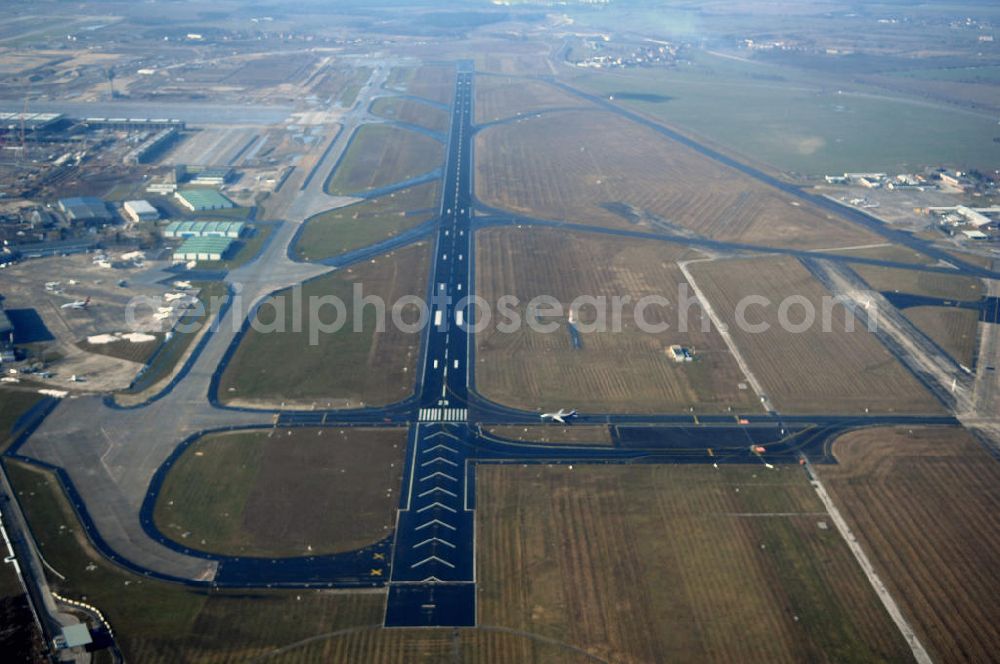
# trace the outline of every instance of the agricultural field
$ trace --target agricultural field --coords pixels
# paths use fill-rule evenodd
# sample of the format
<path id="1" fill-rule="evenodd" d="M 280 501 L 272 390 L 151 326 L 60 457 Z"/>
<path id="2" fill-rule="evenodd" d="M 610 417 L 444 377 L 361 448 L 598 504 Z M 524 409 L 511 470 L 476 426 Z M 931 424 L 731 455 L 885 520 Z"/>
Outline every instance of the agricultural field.
<path id="1" fill-rule="evenodd" d="M 384 118 L 422 127 L 428 130 L 444 134 L 448 129 L 450 118 L 446 110 L 412 99 L 400 97 L 382 97 L 377 99 L 372 103 L 371 112 Z"/>
<path id="2" fill-rule="evenodd" d="M 366 429 L 327 429 L 295 428 L 210 434 L 190 446 L 172 467 L 158 496 L 154 517 L 157 527 L 170 538 L 194 548 L 227 555 L 290 556 L 331 553 L 359 549 L 386 537 L 394 526 L 406 444 L 406 429 L 394 428 Z"/>
<path id="3" fill-rule="evenodd" d="M 322 260 L 393 237 L 432 218 L 436 212 L 440 184 L 437 180 L 349 206 L 328 211 L 313 217 L 308 220 L 295 245 L 296 255 L 302 260 Z"/>
<path id="4" fill-rule="evenodd" d="M 291 288 L 277 293 L 271 303 L 263 305 L 258 315 L 261 331 L 250 329 L 241 340 L 220 381 L 219 399 L 235 405 L 283 403 L 286 407 L 351 407 L 387 404 L 408 397 L 413 391 L 420 341 L 420 334 L 404 332 L 388 319 L 391 305 L 406 294 L 424 297 L 430 261 L 430 244 L 422 242 L 358 265 L 333 272 L 307 282 L 301 287 L 301 319 L 296 319 L 296 296 Z M 331 304 L 318 311 L 318 318 L 331 327 L 339 318 L 345 322 L 338 330 L 328 332 L 316 325 L 309 324 L 309 301 L 313 297 L 337 297 L 345 305 L 342 318 Z M 383 331 L 377 330 L 376 307 L 355 299 L 355 283 L 361 286 L 363 296 L 378 296 L 386 303 L 387 317 Z M 402 317 L 406 323 L 417 319 L 415 310 L 407 309 Z"/>
<path id="5" fill-rule="evenodd" d="M 608 446 L 612 445 L 612 437 L 608 426 L 573 425 L 563 425 L 554 424 L 525 426 L 517 425 L 499 425 L 486 428 L 486 434 L 520 442 L 534 442 L 551 444 L 588 445 Z"/>
<path id="6" fill-rule="evenodd" d="M 691 255 L 680 245 L 645 242 L 580 233 L 569 234 L 551 230 L 488 229 L 477 233 L 477 293 L 493 306 L 494 321 L 476 336 L 476 388 L 486 397 L 507 405 L 533 410 L 570 407 L 599 412 L 635 412 L 718 411 L 747 409 L 754 400 L 753 393 L 738 386 L 745 379 L 719 334 L 703 331 L 699 308 L 690 308 L 687 333 L 680 329 L 679 287 L 685 282 L 676 262 Z M 532 330 L 526 322 L 510 332 L 501 325 L 505 320 L 496 309 L 500 296 L 518 297 L 519 304 L 512 309 L 525 321 L 529 300 L 539 295 L 550 295 L 563 305 L 563 315 L 543 319 L 558 325 L 554 333 Z M 594 306 L 584 304 L 577 313 L 578 348 L 568 324 L 569 306 L 580 295 L 607 298 L 606 329 L 587 329 L 600 323 Z M 669 329 L 646 333 L 637 326 L 634 303 L 649 294 L 668 298 L 669 306 L 650 305 L 642 315 L 652 326 L 667 322 Z M 671 343 L 695 348 L 695 362 L 677 363 L 666 354 Z M 615 331 L 612 297 L 629 295 L 631 302 L 622 304 L 621 331 Z"/>
<path id="7" fill-rule="evenodd" d="M 500 625 L 555 641 L 607 662 L 702 661 L 821 661 L 907 661 L 910 654 L 800 468 L 785 466 L 769 471 L 760 466 L 723 465 L 716 469 L 709 466 L 503 466 L 480 466 L 477 475 L 477 560 L 480 625 Z M 527 641 L 507 661 L 544 661 Z"/>
<path id="8" fill-rule="evenodd" d="M 853 171 L 912 172 L 930 165 L 993 169 L 1000 149 L 992 139 L 998 135 L 994 114 L 979 113 L 858 84 L 848 78 L 838 78 L 829 72 L 801 70 L 776 64 L 722 57 L 706 52 L 692 53 L 693 65 L 671 69 L 589 72 L 569 77 L 573 86 L 604 96 L 615 96 L 617 102 L 721 147 L 745 160 L 762 163 L 784 172 L 807 176 Z"/>
<path id="9" fill-rule="evenodd" d="M 839 464 L 817 468 L 818 474 L 896 601 L 935 661 L 989 661 L 1000 647 L 1000 624 L 996 620 L 1000 607 L 1000 464 L 967 431 L 957 428 L 881 428 L 859 430 L 839 438 L 832 447 Z"/>
<path id="10" fill-rule="evenodd" d="M 334 195 L 344 195 L 361 193 L 399 182 L 425 174 L 441 166 L 444 156 L 444 149 L 441 143 L 427 136 L 384 124 L 367 124 L 358 129 L 348 149 L 326 184 L 327 193 Z"/>
<path id="11" fill-rule="evenodd" d="M 962 308 L 929 306 L 906 308 L 902 312 L 906 318 L 943 349 L 956 361 L 968 367 L 972 367 L 978 346 L 978 311 Z"/>
<path id="12" fill-rule="evenodd" d="M 950 300 L 975 301 L 981 299 L 985 292 L 982 280 L 972 277 L 858 264 L 851 267 L 874 289 L 883 292 L 888 291 L 913 294 Z"/>
<path id="13" fill-rule="evenodd" d="M 527 119 L 522 122 L 491 127 L 476 135 L 476 193 L 485 204 L 537 217 L 620 228 L 703 235 L 715 239 L 800 248 L 824 248 L 872 243 L 879 239 L 868 231 L 804 205 L 783 194 L 646 128 L 606 112 L 568 112 Z"/>
<path id="14" fill-rule="evenodd" d="M 548 83 L 542 81 L 509 77 L 484 76 L 477 78 L 475 88 L 475 123 L 480 124 L 492 122 L 519 115 L 557 108 L 596 108 L 578 97 L 571 95 Z"/>
<path id="15" fill-rule="evenodd" d="M 842 305 L 828 306 L 829 329 L 824 331 L 822 299 L 829 294 L 796 259 L 763 257 L 755 259 L 723 260 L 693 264 L 691 270 L 695 280 L 717 313 L 728 326 L 737 347 L 778 411 L 796 413 L 939 413 L 943 407 L 877 339 L 860 320 L 855 319 L 853 332 L 845 326 L 848 313 Z M 790 295 L 807 300 L 816 312 L 815 323 L 801 332 L 782 329 L 778 315 L 781 302 Z M 769 305 L 754 304 L 745 310 L 745 321 L 751 325 L 767 324 L 769 328 L 762 332 L 740 329 L 735 316 L 737 304 L 746 296 L 765 297 Z M 797 325 L 804 320 L 804 305 L 797 304 L 788 310 L 788 321 Z"/>

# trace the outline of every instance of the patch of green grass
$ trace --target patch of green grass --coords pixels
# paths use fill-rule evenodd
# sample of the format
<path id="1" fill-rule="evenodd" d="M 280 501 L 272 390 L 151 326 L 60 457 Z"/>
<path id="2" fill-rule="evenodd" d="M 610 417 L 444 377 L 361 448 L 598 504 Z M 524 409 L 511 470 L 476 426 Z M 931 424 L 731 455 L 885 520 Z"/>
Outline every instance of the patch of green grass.
<path id="1" fill-rule="evenodd" d="M 335 195 L 346 195 L 363 192 L 406 180 L 426 173 L 440 166 L 444 156 L 443 145 L 432 138 L 385 124 L 368 124 L 362 126 L 352 140 L 348 150 L 326 184 L 326 192 Z"/>
<path id="2" fill-rule="evenodd" d="M 107 561 L 93 550 L 54 475 L 19 462 L 7 461 L 8 472 L 34 536 L 46 561 L 67 578 L 50 577 L 50 582 L 58 593 L 96 605 L 106 616 L 128 661 L 139 661 L 149 664 L 164 664 L 176 662 L 245 661 L 274 648 L 342 628 L 380 623 L 385 597 L 379 594 L 334 594 L 317 591 L 208 591 L 156 581 L 131 574 Z"/>
<path id="3" fill-rule="evenodd" d="M 937 273 L 858 264 L 851 267 L 874 289 L 880 291 L 890 291 L 953 300 L 976 301 L 982 297 L 985 291 L 981 280 L 973 277 Z"/>
<path id="4" fill-rule="evenodd" d="M 193 443 L 172 467 L 158 496 L 154 518 L 161 532 L 192 548 L 232 555 L 293 556 L 355 550 L 374 543 L 390 533 L 396 517 L 397 497 L 385 489 L 400 486 L 407 429 L 328 429 L 298 428 L 246 431 L 209 435 Z M 351 510 L 342 509 L 350 501 Z"/>
<path id="5" fill-rule="evenodd" d="M 970 66 L 914 69 L 910 69 L 891 73 L 895 76 L 925 80 L 936 80 L 981 83 L 1000 83 L 1000 65 L 985 65 L 983 66 Z"/>
<path id="6" fill-rule="evenodd" d="M 249 207 L 234 207 L 230 208 L 195 212 L 190 212 L 186 215 L 192 219 L 205 220 L 214 220 L 212 219 L 239 221 L 246 221 L 250 219 L 255 208 Z"/>
<path id="7" fill-rule="evenodd" d="M 429 265 L 429 245 L 423 242 L 351 268 L 335 271 L 301 285 L 301 301 L 309 306 L 296 307 L 293 289 L 282 290 L 261 305 L 255 329 L 250 329 L 242 339 L 220 382 L 219 398 L 225 401 L 236 399 L 258 403 L 292 403 L 304 406 L 322 404 L 328 407 L 385 404 L 404 398 L 412 393 L 419 334 L 406 333 L 388 320 L 381 332 L 376 329 L 377 317 L 374 305 L 363 306 L 355 297 L 356 284 L 364 296 L 379 296 L 389 307 L 404 295 L 418 295 L 424 293 Z M 317 303 L 325 303 L 314 312 L 323 325 L 309 323 L 311 314 L 305 311 Z M 334 307 L 330 298 L 343 304 L 341 311 Z"/>
<path id="8" fill-rule="evenodd" d="M 439 183 L 435 181 L 396 192 L 392 194 L 346 207 L 322 213 L 309 219 L 295 246 L 296 255 L 302 260 L 322 260 L 387 239 L 416 226 L 431 218 L 435 214 L 433 209 L 437 202 Z"/>
<path id="9" fill-rule="evenodd" d="M 663 95 L 671 98 L 665 102 L 648 102 L 633 98 L 616 100 L 623 105 L 693 133 L 745 157 L 790 172 L 810 175 L 865 170 L 904 172 L 939 164 L 989 169 L 1000 160 L 1000 145 L 992 141 L 1000 132 L 994 119 L 901 97 L 890 98 L 883 92 L 850 86 L 842 95 L 838 81 L 823 81 L 823 74 L 814 72 L 812 80 L 787 68 L 753 62 L 743 62 L 702 54 L 692 64 L 669 70 L 638 70 L 580 74 L 572 84 L 607 97 L 618 93 Z"/>

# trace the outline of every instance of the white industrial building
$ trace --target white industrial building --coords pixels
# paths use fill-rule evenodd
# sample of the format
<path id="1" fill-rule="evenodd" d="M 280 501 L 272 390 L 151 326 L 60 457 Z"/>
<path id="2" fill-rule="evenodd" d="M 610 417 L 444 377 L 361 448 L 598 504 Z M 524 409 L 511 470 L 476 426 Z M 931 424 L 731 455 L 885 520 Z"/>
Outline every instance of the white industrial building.
<path id="1" fill-rule="evenodd" d="M 159 219 L 159 211 L 145 200 L 132 200 L 126 201 L 123 205 L 123 211 L 126 217 L 130 220 L 137 223 L 143 221 L 155 221 Z"/>

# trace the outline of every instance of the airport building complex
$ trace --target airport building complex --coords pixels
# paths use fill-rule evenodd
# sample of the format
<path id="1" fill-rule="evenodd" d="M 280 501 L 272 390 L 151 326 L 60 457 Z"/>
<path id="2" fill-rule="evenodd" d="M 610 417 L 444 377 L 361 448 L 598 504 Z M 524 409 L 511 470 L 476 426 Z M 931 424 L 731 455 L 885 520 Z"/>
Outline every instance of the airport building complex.
<path id="1" fill-rule="evenodd" d="M 176 221 L 168 224 L 165 228 L 163 234 L 166 238 L 215 237 L 236 239 L 243 233 L 246 225 L 244 222 L 210 221 Z"/>

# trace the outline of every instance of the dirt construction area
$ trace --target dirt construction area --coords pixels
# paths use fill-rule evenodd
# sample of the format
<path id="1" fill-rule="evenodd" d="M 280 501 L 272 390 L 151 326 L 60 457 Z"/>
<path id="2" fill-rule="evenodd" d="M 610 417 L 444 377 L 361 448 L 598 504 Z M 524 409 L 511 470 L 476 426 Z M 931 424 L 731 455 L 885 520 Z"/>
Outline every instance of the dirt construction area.
<path id="1" fill-rule="evenodd" d="M 753 259 L 721 260 L 690 264 L 689 269 L 715 311 L 728 326 L 737 347 L 776 409 L 783 412 L 806 413 L 940 413 L 942 408 L 929 391 L 883 346 L 860 318 L 855 316 L 853 332 L 846 324 L 847 311 L 843 305 L 827 305 L 829 326 L 823 324 L 824 299 L 830 293 L 794 258 L 761 257 Z M 764 298 L 756 303 L 750 300 L 742 314 L 747 325 L 737 324 L 737 307 L 747 297 Z M 799 328 L 806 320 L 804 300 L 816 314 L 813 323 Z M 779 313 L 786 299 L 793 304 L 785 310 L 788 326 L 782 325 Z"/>
<path id="2" fill-rule="evenodd" d="M 406 443 L 406 429 L 317 429 L 305 428 L 231 433 L 206 436 L 187 449 L 171 470 L 160 493 L 154 517 L 159 528 L 171 538 L 195 548 L 228 555 L 305 555 L 352 550 L 372 544 L 386 536 L 394 525 Z"/>
<path id="3" fill-rule="evenodd" d="M 735 412 L 753 407 L 753 391 L 739 387 L 745 379 L 722 338 L 715 331 L 703 331 L 700 307 L 690 307 L 687 333 L 683 331 L 678 295 L 684 279 L 675 261 L 691 256 L 683 246 L 546 230 L 492 229 L 477 233 L 477 293 L 494 307 L 494 322 L 476 335 L 476 387 L 484 396 L 505 404 L 531 410 L 570 407 L 599 412 L 680 412 L 697 405 L 698 411 L 724 412 L 731 407 Z M 553 297 L 563 308 L 562 314 L 543 318 L 556 326 L 552 332 L 533 330 L 527 323 L 529 301 L 541 295 Z M 525 323 L 508 332 L 496 307 L 503 296 L 515 296 L 520 302 L 514 309 Z M 669 325 L 666 330 L 640 329 L 636 303 L 645 296 L 666 297 L 668 305 L 653 305 L 641 310 L 641 317 L 652 326 Z M 580 295 L 605 299 L 603 332 L 596 306 L 581 302 L 571 327 L 569 307 Z M 674 343 L 693 349 L 693 361 L 677 362 L 667 352 Z M 622 303 L 620 317 L 613 314 L 613 298 L 624 296 L 631 300 Z M 541 316 L 545 311 L 540 307 L 529 312 Z"/>
<path id="4" fill-rule="evenodd" d="M 486 204 L 531 216 L 612 227 L 694 233 L 715 239 L 801 248 L 829 248 L 873 243 L 879 239 L 868 231 L 815 210 L 736 171 L 723 166 L 644 127 L 605 112 L 570 112 L 547 115 L 485 129 L 476 137 L 476 194 Z"/>
<path id="5" fill-rule="evenodd" d="M 993 660 L 1000 649 L 1000 499 L 1000 464 L 967 431 L 957 428 L 873 428 L 850 433 L 835 441 L 832 452 L 840 463 L 815 469 L 902 611 L 936 662 L 983 662 Z"/>
<path id="6" fill-rule="evenodd" d="M 477 569 L 480 588 L 478 612 L 479 625 L 497 625 L 559 642 L 567 652 L 575 648 L 602 662 L 792 662 L 909 661 L 908 650 L 800 468 L 786 466 L 770 471 L 761 466 L 665 466 L 480 466 L 477 473 Z M 504 661 L 576 661 L 571 659 L 539 659 L 532 642 L 522 642 Z"/>
<path id="7" fill-rule="evenodd" d="M 94 253 L 22 261 L 2 271 L 2 288 L 3 304 L 15 325 L 15 342 L 30 354 L 26 364 L 40 364 L 53 375 L 49 378 L 32 377 L 43 387 L 61 390 L 96 392 L 112 391 L 128 386 L 142 365 L 137 361 L 149 356 L 151 337 L 163 338 L 160 332 L 169 330 L 188 299 L 187 294 L 171 303 L 159 299 L 170 290 L 161 285 L 144 285 L 141 275 L 144 268 L 106 268 L 94 263 Z M 143 305 L 135 308 L 135 329 L 128 324 L 126 308 L 130 301 L 140 297 L 154 298 L 171 311 L 164 320 L 156 320 L 157 308 Z M 89 299 L 85 307 L 75 308 L 66 305 L 85 302 Z M 126 346 L 133 343 L 141 347 L 132 352 Z M 116 251 L 108 256 L 114 260 Z"/>

